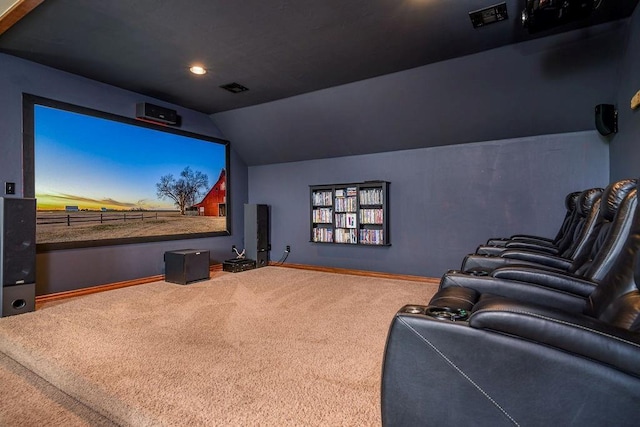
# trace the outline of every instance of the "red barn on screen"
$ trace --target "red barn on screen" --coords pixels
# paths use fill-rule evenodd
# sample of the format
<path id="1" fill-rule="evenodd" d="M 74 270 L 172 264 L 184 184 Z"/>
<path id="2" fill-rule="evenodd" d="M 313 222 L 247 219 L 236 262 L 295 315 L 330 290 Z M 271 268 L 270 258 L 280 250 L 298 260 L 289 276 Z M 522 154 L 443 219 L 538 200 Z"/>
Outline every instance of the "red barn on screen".
<path id="1" fill-rule="evenodd" d="M 203 216 L 226 216 L 226 173 L 225 169 L 222 169 L 218 180 L 201 201 L 193 206 L 198 209 L 198 215 Z"/>

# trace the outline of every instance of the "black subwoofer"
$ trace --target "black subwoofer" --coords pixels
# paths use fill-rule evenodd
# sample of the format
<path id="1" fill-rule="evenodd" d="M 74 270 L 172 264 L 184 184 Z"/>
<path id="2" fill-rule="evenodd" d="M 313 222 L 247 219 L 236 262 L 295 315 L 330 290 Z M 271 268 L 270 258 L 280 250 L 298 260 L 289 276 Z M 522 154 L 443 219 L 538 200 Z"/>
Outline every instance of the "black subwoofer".
<path id="1" fill-rule="evenodd" d="M 0 198 L 0 285 L 3 289 L 0 293 L 1 303 L 0 317 L 17 314 L 35 310 L 35 291 L 36 235 L 35 231 L 36 223 L 36 199 L 8 198 Z"/>
<path id="2" fill-rule="evenodd" d="M 164 256 L 165 266 L 165 281 L 184 285 L 203 280 L 208 280 L 210 276 L 209 273 L 209 266 L 210 252 L 207 250 L 185 249 L 181 250 L 165 252 Z"/>

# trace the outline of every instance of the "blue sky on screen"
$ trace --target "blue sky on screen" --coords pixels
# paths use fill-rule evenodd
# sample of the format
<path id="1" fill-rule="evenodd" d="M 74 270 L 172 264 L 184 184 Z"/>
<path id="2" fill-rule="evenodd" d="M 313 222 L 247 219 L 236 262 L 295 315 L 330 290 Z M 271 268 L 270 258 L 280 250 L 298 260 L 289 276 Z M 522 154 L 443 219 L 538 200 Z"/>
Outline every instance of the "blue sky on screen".
<path id="1" fill-rule="evenodd" d="M 209 188 L 214 185 L 225 165 L 225 146 L 220 144 L 119 122 L 57 109 L 35 105 L 35 188 L 38 201 L 38 209 L 62 209 L 70 205 L 91 209 L 130 209 L 134 208 L 155 209 L 176 209 L 172 201 L 159 199 L 156 194 L 156 185 L 164 175 L 171 174 L 177 179 L 187 165 L 194 171 L 199 171 L 207 175 Z"/>

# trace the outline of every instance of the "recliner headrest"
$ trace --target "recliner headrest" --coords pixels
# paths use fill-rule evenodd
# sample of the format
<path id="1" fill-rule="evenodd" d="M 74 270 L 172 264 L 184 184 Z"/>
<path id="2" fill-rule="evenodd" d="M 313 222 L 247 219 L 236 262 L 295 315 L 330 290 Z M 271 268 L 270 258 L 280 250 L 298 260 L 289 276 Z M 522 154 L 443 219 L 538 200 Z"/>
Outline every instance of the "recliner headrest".
<path id="1" fill-rule="evenodd" d="M 622 201 L 630 191 L 636 187 L 637 183 L 637 179 L 624 179 L 608 185 L 603 193 L 600 208 L 600 213 L 601 217 L 608 221 L 612 221 Z"/>
<path id="2" fill-rule="evenodd" d="M 567 210 L 570 211 L 574 211 L 576 207 L 578 199 L 581 194 L 581 192 L 572 192 L 567 195 L 565 199 L 565 205 Z"/>
<path id="3" fill-rule="evenodd" d="M 595 202 L 599 200 L 604 190 L 601 188 L 594 188 L 583 191 L 580 196 L 576 207 L 578 214 L 582 217 L 587 217 L 592 209 Z"/>

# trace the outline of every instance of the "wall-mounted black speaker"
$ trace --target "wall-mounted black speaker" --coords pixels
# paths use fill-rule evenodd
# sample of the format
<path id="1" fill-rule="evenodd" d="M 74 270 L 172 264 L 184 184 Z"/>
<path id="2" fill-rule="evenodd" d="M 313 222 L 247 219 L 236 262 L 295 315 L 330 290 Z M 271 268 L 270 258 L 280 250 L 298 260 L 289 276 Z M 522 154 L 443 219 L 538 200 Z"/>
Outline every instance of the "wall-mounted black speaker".
<path id="1" fill-rule="evenodd" d="M 161 124 L 176 126 L 180 126 L 180 117 L 177 113 L 177 111 L 148 103 L 138 103 L 136 106 L 136 118 Z"/>
<path id="2" fill-rule="evenodd" d="M 268 265 L 269 259 L 270 244 L 269 231 L 270 226 L 269 213 L 269 206 L 265 204 L 245 204 L 244 207 L 244 232 L 245 256 L 249 259 L 256 260 L 256 267 L 262 267 Z"/>
<path id="3" fill-rule="evenodd" d="M 36 223 L 36 199 L 0 198 L 0 285 L 3 289 L 0 293 L 1 305 L 0 317 L 31 311 L 35 309 L 35 291 L 36 235 L 35 231 Z"/>
<path id="4" fill-rule="evenodd" d="M 617 119 L 618 113 L 614 105 L 610 104 L 600 104 L 595 107 L 595 120 L 596 128 L 601 135 L 607 135 L 618 132 L 618 126 Z"/>

